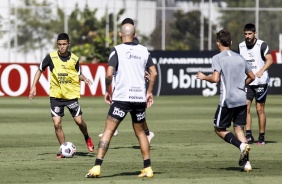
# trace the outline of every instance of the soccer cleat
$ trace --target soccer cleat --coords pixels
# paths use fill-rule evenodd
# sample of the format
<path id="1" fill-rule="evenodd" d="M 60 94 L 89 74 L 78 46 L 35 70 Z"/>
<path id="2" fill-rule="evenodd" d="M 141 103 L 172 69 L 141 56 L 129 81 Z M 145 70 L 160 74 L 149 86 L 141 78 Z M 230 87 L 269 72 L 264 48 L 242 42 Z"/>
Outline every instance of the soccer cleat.
<path id="1" fill-rule="evenodd" d="M 251 148 L 249 144 L 242 143 L 242 147 L 243 147 L 242 149 L 240 145 L 241 152 L 239 160 L 239 165 L 241 166 L 245 164 L 246 164 L 246 163 L 248 160 L 248 155 Z"/>
<path id="2" fill-rule="evenodd" d="M 96 165 L 92 167 L 88 172 L 85 177 L 88 178 L 95 178 L 100 177 L 100 170 L 101 166 L 100 165 Z"/>
<path id="3" fill-rule="evenodd" d="M 145 169 L 141 170 L 141 174 L 138 175 L 138 177 L 143 177 L 152 178 L 153 176 L 153 171 L 151 167 L 146 167 L 148 168 L 143 168 Z"/>
<path id="4" fill-rule="evenodd" d="M 57 154 L 56 158 L 60 159 L 61 158 L 65 158 L 62 154 L 58 153 L 60 154 Z"/>
<path id="5" fill-rule="evenodd" d="M 154 137 L 155 135 L 153 132 L 149 132 L 149 135 L 147 137 L 149 142 L 149 144 Z"/>
<path id="6" fill-rule="evenodd" d="M 91 138 L 89 137 L 86 141 L 87 147 L 89 151 L 89 152 L 93 152 L 94 150 L 94 145 Z"/>
<path id="7" fill-rule="evenodd" d="M 252 144 L 254 142 L 254 138 L 253 138 L 252 134 L 248 134 L 247 136 L 246 134 L 246 138 L 248 142 L 248 144 Z"/>
<path id="8" fill-rule="evenodd" d="M 258 145 L 265 145 L 264 137 L 259 137 L 257 144 Z"/>
<path id="9" fill-rule="evenodd" d="M 116 130 L 113 135 L 113 136 L 117 136 L 118 134 L 118 130 Z M 99 134 L 99 137 L 102 137 L 103 135 L 103 133 Z"/>
<path id="10" fill-rule="evenodd" d="M 241 169 L 241 172 L 251 172 L 252 171 L 252 167 L 249 161 L 247 161 L 246 164 L 243 165 Z"/>

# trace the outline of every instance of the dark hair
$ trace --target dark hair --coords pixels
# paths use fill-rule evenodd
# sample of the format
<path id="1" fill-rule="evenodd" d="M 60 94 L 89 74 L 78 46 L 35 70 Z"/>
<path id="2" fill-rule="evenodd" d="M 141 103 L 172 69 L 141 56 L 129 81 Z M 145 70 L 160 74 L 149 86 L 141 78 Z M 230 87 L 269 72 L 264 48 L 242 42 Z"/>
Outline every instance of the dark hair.
<path id="1" fill-rule="evenodd" d="M 122 25 L 129 23 L 130 24 L 134 25 L 134 21 L 130 18 L 126 18 L 122 21 Z"/>
<path id="2" fill-rule="evenodd" d="M 60 33 L 59 35 L 58 33 L 57 41 L 60 40 L 67 40 L 69 43 L 69 37 L 67 33 Z"/>
<path id="3" fill-rule="evenodd" d="M 231 37 L 230 33 L 226 30 L 220 30 L 217 34 L 216 33 L 217 41 L 221 43 L 221 45 L 223 45 L 225 47 L 230 47 L 231 45 Z"/>
<path id="4" fill-rule="evenodd" d="M 246 24 L 244 27 L 244 31 L 249 31 L 256 32 L 256 28 L 254 24 L 250 23 Z"/>

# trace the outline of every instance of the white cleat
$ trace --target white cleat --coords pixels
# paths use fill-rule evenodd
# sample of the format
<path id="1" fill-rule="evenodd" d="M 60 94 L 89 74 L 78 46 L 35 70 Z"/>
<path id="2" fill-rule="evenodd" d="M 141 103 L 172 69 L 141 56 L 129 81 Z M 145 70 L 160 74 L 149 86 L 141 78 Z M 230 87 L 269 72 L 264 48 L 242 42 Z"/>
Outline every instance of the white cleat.
<path id="1" fill-rule="evenodd" d="M 149 142 L 149 144 L 154 137 L 155 135 L 153 132 L 149 132 L 151 133 L 147 136 Z"/>
<path id="2" fill-rule="evenodd" d="M 117 136 L 118 134 L 118 130 L 116 130 L 113 135 L 113 136 Z M 99 134 L 99 137 L 102 137 L 103 135 L 103 133 Z"/>
<path id="3" fill-rule="evenodd" d="M 242 172 L 251 172 L 252 171 L 252 167 L 249 161 L 247 161 L 245 165 L 242 166 L 241 171 Z"/>

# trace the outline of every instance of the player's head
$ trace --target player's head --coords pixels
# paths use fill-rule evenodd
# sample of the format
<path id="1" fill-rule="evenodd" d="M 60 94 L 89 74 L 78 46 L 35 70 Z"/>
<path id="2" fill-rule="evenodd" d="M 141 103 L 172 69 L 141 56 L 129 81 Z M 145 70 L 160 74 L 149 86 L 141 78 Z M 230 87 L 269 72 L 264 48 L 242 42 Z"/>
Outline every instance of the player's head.
<path id="1" fill-rule="evenodd" d="M 133 25 L 134 27 L 134 21 L 130 18 L 126 18 L 122 21 L 122 25 L 127 24 L 128 23 Z"/>
<path id="2" fill-rule="evenodd" d="M 135 37 L 135 28 L 132 24 L 128 23 L 126 23 L 122 25 L 121 28 L 119 35 L 122 40 L 123 44 L 125 42 L 132 42 L 134 37 Z"/>
<path id="3" fill-rule="evenodd" d="M 231 38 L 231 37 L 230 33 L 226 30 L 221 30 L 216 34 L 217 42 L 218 47 L 219 45 L 219 44 L 224 47 L 230 47 L 232 43 Z"/>
<path id="4" fill-rule="evenodd" d="M 67 40 L 69 43 L 69 37 L 67 33 L 60 33 L 59 35 L 58 33 L 57 40 L 57 41 L 60 40 Z"/>
<path id="5" fill-rule="evenodd" d="M 245 41 L 247 45 L 251 45 L 255 43 L 256 29 L 255 25 L 251 23 L 249 23 L 245 25 L 244 28 L 244 33 Z"/>
<path id="6" fill-rule="evenodd" d="M 247 31 L 249 31 L 256 32 L 256 28 L 254 24 L 250 23 L 249 23 L 245 25 L 244 28 L 244 32 Z"/>
<path id="7" fill-rule="evenodd" d="M 68 49 L 70 45 L 69 38 L 68 34 L 64 33 L 60 33 L 57 38 L 57 41 L 58 51 L 60 55 L 67 55 L 68 53 Z"/>

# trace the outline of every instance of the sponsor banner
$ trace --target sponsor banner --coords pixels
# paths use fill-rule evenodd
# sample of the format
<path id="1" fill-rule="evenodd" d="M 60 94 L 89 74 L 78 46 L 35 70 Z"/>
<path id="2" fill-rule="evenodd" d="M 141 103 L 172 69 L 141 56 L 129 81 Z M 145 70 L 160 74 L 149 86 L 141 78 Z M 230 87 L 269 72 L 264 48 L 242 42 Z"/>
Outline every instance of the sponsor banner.
<path id="1" fill-rule="evenodd" d="M 158 82 L 155 87 L 154 91 L 155 95 L 195 95 L 212 96 L 219 93 L 219 84 L 211 83 L 203 81 L 196 79 L 196 75 L 199 70 L 207 75 L 213 73 L 211 66 L 211 57 L 219 52 L 214 51 L 208 52 L 209 51 L 183 52 L 178 52 L 156 51 L 152 51 L 151 55 L 156 66 L 158 71 Z M 282 70 L 282 66 L 278 64 L 274 64 L 270 67 L 269 71 L 270 78 L 268 94 L 282 94 L 281 81 L 282 76 L 281 72 Z"/>
<path id="2" fill-rule="evenodd" d="M 211 57 L 219 52 L 199 51 L 193 52 L 171 51 L 151 51 L 150 53 L 158 71 L 157 81 L 154 90 L 154 95 L 198 95 L 211 96 L 219 93 L 219 85 L 196 79 L 197 72 L 200 71 L 208 75 L 212 73 L 211 62 Z M 38 64 L 0 64 L 0 96 L 28 96 L 33 80 L 34 76 L 38 69 Z M 100 96 L 104 95 L 105 89 L 105 77 L 107 64 L 81 64 L 81 71 L 87 78 L 91 80 L 93 84 L 90 86 L 81 81 L 81 96 Z M 274 64 L 269 68 L 270 80 L 268 94 L 282 94 L 281 82 L 282 74 L 281 75 L 282 65 L 278 64 Z M 36 94 L 38 96 L 49 96 L 49 80 L 50 72 L 48 68 L 43 73 L 38 84 Z"/>
<path id="3" fill-rule="evenodd" d="M 34 77 L 34 76 L 38 69 L 38 64 L 0 64 L 0 96 L 28 96 Z M 95 64 L 83 65 L 82 63 L 81 68 L 82 73 L 89 79 L 94 83 L 90 86 L 81 81 L 81 95 L 88 96 L 100 96 L 104 94 L 105 90 L 105 84 L 106 64 Z M 39 82 L 36 87 L 36 96 L 45 96 L 49 95 L 49 85 L 50 87 L 49 80 L 50 72 L 48 68 L 42 74 L 40 78 Z"/>

